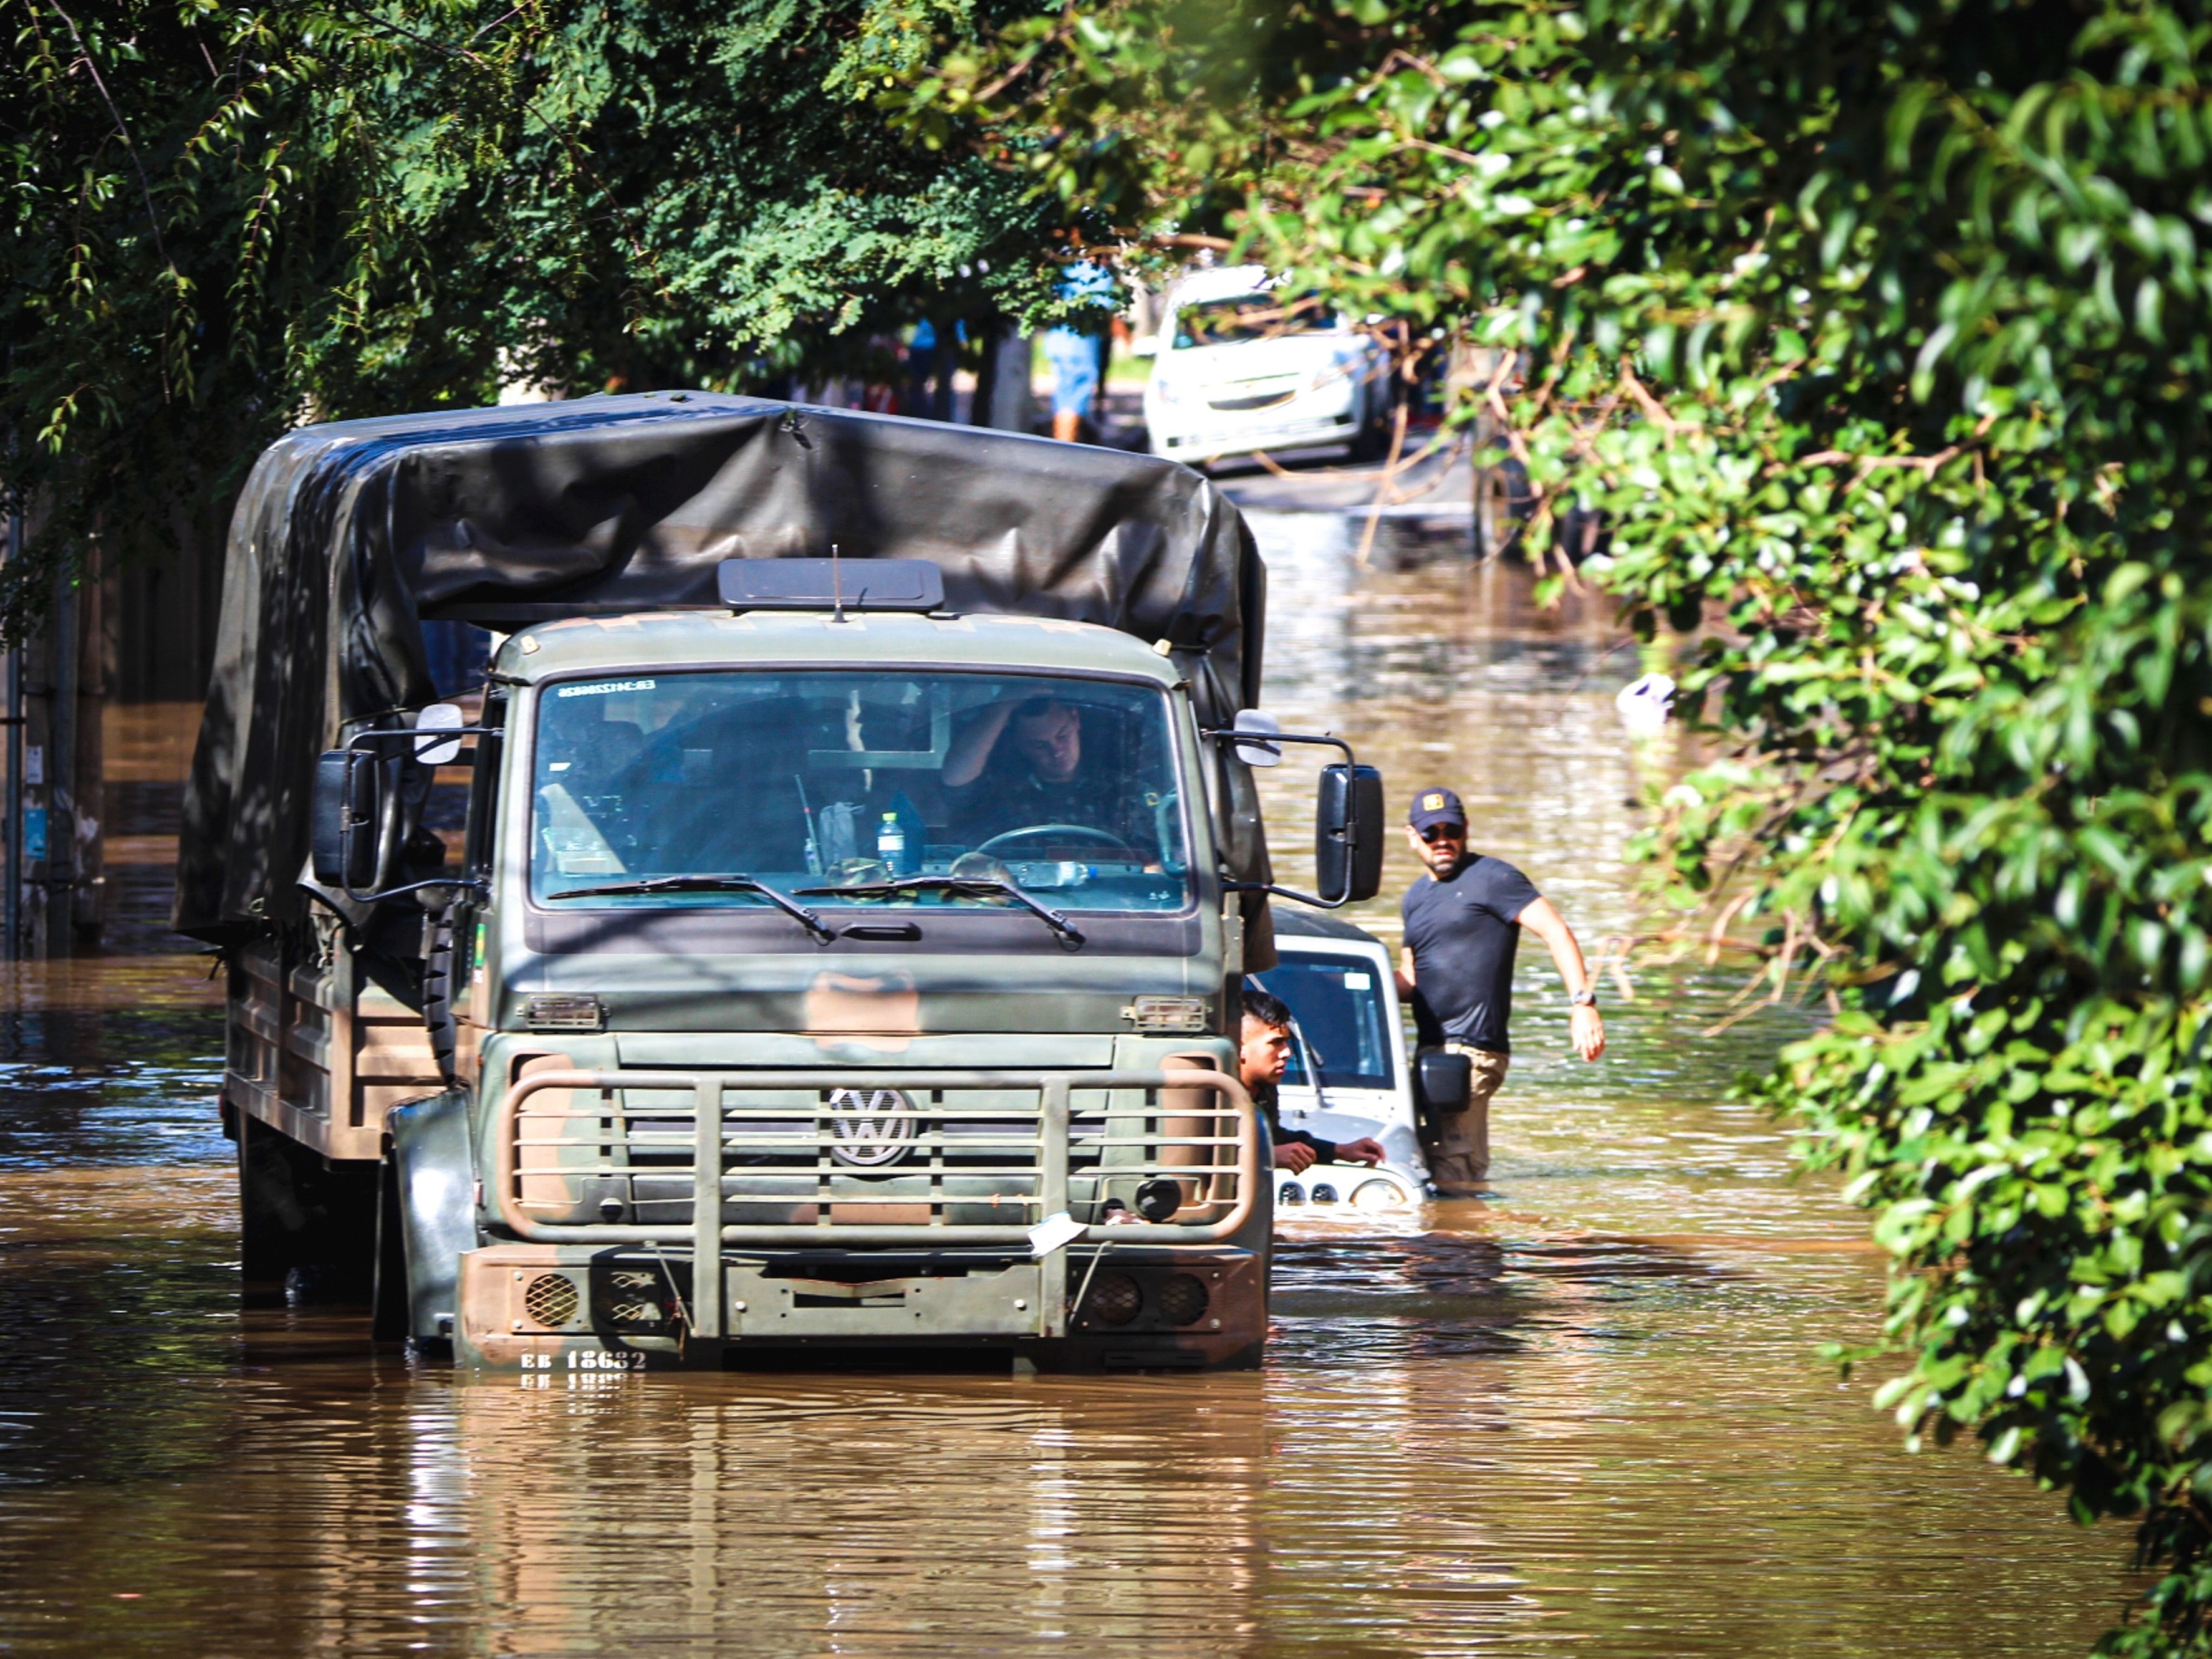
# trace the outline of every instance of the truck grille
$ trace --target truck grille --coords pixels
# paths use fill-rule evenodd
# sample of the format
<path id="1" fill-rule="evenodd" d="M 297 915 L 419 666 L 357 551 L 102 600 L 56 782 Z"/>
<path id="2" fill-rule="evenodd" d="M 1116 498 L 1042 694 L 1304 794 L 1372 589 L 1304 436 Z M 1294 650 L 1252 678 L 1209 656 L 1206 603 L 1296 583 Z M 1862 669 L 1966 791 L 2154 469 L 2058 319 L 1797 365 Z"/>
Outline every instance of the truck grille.
<path id="1" fill-rule="evenodd" d="M 501 1103 L 495 1202 L 510 1229 L 527 1240 L 689 1243 L 711 1200 L 727 1243 L 1025 1243 L 1028 1230 L 1060 1212 L 1089 1226 L 1115 1218 L 1115 1241 L 1218 1238 L 1262 1195 L 1251 1106 L 1234 1081 L 1209 1072 L 1078 1073 L 639 1073 L 538 1072 L 518 1081 Z M 1163 1221 L 1143 1225 L 1139 1188 L 1164 1178 L 1179 1185 L 1184 1202 Z"/>

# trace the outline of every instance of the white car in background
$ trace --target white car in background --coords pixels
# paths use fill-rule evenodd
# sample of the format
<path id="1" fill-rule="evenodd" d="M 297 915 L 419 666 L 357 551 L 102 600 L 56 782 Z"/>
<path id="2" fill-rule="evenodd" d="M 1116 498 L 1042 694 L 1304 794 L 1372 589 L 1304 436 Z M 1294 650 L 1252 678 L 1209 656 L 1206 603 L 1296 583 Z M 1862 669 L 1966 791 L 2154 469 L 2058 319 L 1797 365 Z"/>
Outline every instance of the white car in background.
<path id="1" fill-rule="evenodd" d="M 1143 400 L 1152 453 L 1197 465 L 1224 457 L 1332 448 L 1357 456 L 1376 453 L 1387 441 L 1392 387 L 1389 354 L 1376 338 L 1355 328 L 1316 296 L 1287 294 L 1259 266 L 1194 271 L 1170 292 L 1158 335 L 1138 346 L 1155 358 Z"/>
<path id="2" fill-rule="evenodd" d="M 1385 1162 L 1373 1170 L 1356 1164 L 1313 1165 L 1301 1174 L 1275 1170 L 1279 1218 L 1288 1218 L 1301 1206 L 1348 1206 L 1356 1210 L 1412 1212 L 1427 1195 L 1426 1169 L 1418 1139 L 1415 1097 L 1389 952 L 1375 936 L 1347 923 L 1284 907 L 1274 915 L 1278 965 L 1249 978 L 1288 1006 L 1295 1024 L 1291 1066 L 1279 1091 L 1281 1127 L 1337 1142 L 1371 1136 L 1385 1148 Z"/>

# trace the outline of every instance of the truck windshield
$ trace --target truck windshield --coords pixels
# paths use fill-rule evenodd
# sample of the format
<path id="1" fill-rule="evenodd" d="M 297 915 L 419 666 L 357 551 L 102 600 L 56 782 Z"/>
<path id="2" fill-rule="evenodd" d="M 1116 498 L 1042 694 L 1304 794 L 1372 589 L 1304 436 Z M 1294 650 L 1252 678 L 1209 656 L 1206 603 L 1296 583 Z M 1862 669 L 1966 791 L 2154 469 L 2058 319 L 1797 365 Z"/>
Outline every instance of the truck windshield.
<path id="1" fill-rule="evenodd" d="M 629 905 L 762 904 L 759 896 L 716 890 L 583 896 L 659 878 L 743 874 L 781 890 L 854 887 L 852 897 L 811 893 L 804 903 L 908 907 L 1011 902 L 986 884 L 1007 880 L 1058 910 L 1177 911 L 1188 902 L 1188 863 L 1166 696 L 1159 688 L 1062 677 L 878 671 L 691 672 L 556 683 L 540 695 L 533 768 L 532 894 L 541 901 Z M 882 883 L 921 876 L 974 878 L 979 887 L 886 892 Z"/>
<path id="2" fill-rule="evenodd" d="M 1308 1048 L 1312 1050 L 1324 1087 L 1387 1090 L 1394 1086 L 1389 1021 L 1382 997 L 1395 991 L 1367 962 L 1341 956 L 1285 952 L 1274 968 L 1253 979 L 1288 1006 Z M 1291 1086 L 1310 1086 L 1312 1081 L 1295 1046 L 1284 1082 Z"/>

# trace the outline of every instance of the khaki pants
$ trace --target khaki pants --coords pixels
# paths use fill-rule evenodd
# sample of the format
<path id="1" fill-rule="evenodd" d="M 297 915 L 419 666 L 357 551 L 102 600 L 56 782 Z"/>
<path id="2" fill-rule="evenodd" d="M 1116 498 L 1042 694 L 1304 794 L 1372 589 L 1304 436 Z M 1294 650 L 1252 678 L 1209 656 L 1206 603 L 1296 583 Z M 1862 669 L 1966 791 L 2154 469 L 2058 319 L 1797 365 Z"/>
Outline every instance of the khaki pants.
<path id="1" fill-rule="evenodd" d="M 1491 1101 L 1505 1078 L 1510 1059 L 1507 1054 L 1455 1042 L 1444 1045 L 1445 1053 L 1463 1054 L 1470 1058 L 1472 1073 L 1469 1105 L 1462 1113 L 1438 1113 L 1425 1119 L 1419 1130 L 1432 1181 L 1442 1196 L 1467 1197 L 1478 1194 L 1490 1162 L 1489 1113 Z"/>

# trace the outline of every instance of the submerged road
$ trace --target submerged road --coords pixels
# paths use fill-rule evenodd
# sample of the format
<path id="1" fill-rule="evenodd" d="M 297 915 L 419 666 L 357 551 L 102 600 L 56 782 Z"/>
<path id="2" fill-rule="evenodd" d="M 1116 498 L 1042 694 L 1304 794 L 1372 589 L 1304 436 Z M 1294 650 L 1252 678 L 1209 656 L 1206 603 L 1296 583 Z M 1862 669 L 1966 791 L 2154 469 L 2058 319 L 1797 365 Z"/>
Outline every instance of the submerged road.
<path id="1" fill-rule="evenodd" d="M 1523 952 L 1514 1074 L 1494 1114 L 1494 1197 L 1397 1220 L 1293 1223 L 1278 1275 L 1280 1334 L 1261 1375 L 1079 1379 L 903 1375 L 508 1377 L 480 1383 L 368 1352 L 357 1319 L 236 1308 L 234 1209 L 212 1106 L 222 1027 L 206 969 L 137 915 L 120 933 L 138 954 L 22 972 L 7 985 L 0 1038 L 0 1654 L 900 1655 L 1139 1650 L 1146 1654 L 2080 1655 L 2129 1593 L 2124 1533 L 2074 1529 L 2052 1499 L 1960 1452 L 1906 1456 L 1862 1380 L 1840 1382 L 1815 1350 L 1876 1328 L 1881 1267 L 1830 1182 L 1791 1177 L 1785 1133 L 1720 1097 L 1803 1022 L 1776 1010 L 1710 1036 L 1737 987 L 1729 975 L 1642 973 L 1607 999 L 1612 1053 L 1595 1068 L 1569 1057 L 1564 1004 L 1542 951 Z M 1635 884 L 1619 853 L 1669 754 L 1632 753 L 1610 702 L 1637 666 L 1594 601 L 1539 613 L 1518 566 L 1471 567 L 1453 538 L 1386 526 L 1360 567 L 1357 520 L 1261 508 L 1254 518 L 1272 569 L 1268 704 L 1290 723 L 1335 728 L 1386 769 L 1392 804 L 1432 777 L 1466 796 L 1480 845 L 1526 868 L 1592 945 L 1628 927 Z M 175 711 L 123 711 L 110 750 L 130 756 L 139 903 L 156 894 L 185 725 Z M 1289 765 L 1266 777 L 1286 880 L 1301 881 L 1310 776 Z M 1390 939 L 1411 860 L 1394 847 L 1385 896 L 1358 918 Z"/>

